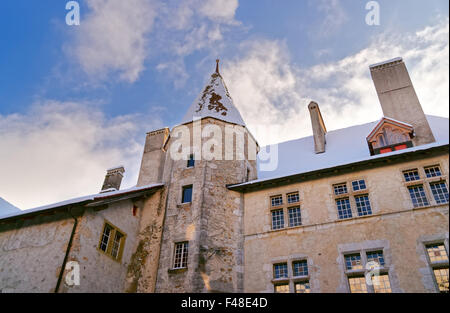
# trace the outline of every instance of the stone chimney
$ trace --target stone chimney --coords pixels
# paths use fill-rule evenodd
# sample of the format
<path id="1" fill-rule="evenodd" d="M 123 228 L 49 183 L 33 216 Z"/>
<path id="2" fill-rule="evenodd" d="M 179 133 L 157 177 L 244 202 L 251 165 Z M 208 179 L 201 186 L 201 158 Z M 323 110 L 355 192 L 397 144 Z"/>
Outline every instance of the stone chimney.
<path id="1" fill-rule="evenodd" d="M 420 145 L 435 142 L 435 139 L 422 108 L 412 83 L 407 69 L 405 64 L 401 58 L 397 58 L 376 64 L 370 66 L 371 75 L 373 80 L 384 115 L 386 117 L 410 124 L 413 126 L 415 134 L 413 140 L 414 145 Z"/>
<path id="2" fill-rule="evenodd" d="M 123 166 L 117 166 L 119 167 L 112 168 L 107 170 L 107 173 L 102 187 L 101 192 L 105 192 L 115 190 L 119 190 L 123 176 L 123 174 L 125 170 Z"/>
<path id="3" fill-rule="evenodd" d="M 314 141 L 314 148 L 316 154 L 323 153 L 325 152 L 326 144 L 326 138 L 325 138 L 327 131 L 320 111 L 318 103 L 312 101 L 308 106 L 310 113 L 313 133 Z"/>
<path id="4" fill-rule="evenodd" d="M 137 186 L 141 186 L 146 185 L 157 183 L 161 183 L 162 179 L 165 161 L 166 153 L 164 149 L 164 145 L 168 138 L 170 133 L 168 128 L 164 128 L 159 130 L 158 130 L 147 133 L 141 165 Z"/>

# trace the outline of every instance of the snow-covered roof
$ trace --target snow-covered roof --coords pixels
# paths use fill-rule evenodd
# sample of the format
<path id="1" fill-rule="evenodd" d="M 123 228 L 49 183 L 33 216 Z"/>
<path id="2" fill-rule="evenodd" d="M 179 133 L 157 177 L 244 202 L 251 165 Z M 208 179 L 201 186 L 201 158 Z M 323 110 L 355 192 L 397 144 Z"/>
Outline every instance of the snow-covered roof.
<path id="1" fill-rule="evenodd" d="M 0 197 L 0 218 L 7 215 L 17 213 L 22 211 L 4 199 Z"/>
<path id="2" fill-rule="evenodd" d="M 260 167 L 261 163 L 267 163 L 260 160 L 258 154 L 258 180 L 256 180 L 234 186 L 240 186 L 249 185 L 273 179 L 325 169 L 368 160 L 430 148 L 443 145 L 448 145 L 449 141 L 449 119 L 441 117 L 426 115 L 436 140 L 436 143 L 413 147 L 380 155 L 371 156 L 367 142 L 366 137 L 378 123 L 377 121 L 327 132 L 327 137 L 326 152 L 319 154 L 314 153 L 314 141 L 313 136 L 311 136 L 278 144 L 278 165 L 276 169 L 272 171 L 261 171 Z M 261 150 L 267 149 L 264 146 Z"/>
<path id="3" fill-rule="evenodd" d="M 400 57 L 397 57 L 395 58 L 381 62 L 374 64 L 370 65 L 369 68 L 372 68 L 387 64 L 396 62 L 400 62 L 404 60 Z"/>
<path id="4" fill-rule="evenodd" d="M 148 185 L 126 189 L 104 193 L 100 193 L 96 194 L 79 197 L 47 205 L 35 208 L 22 211 L 14 212 L 6 215 L 0 216 L 0 220 L 7 219 L 24 215 L 41 212 L 62 207 L 69 205 L 80 204 L 84 202 L 90 202 L 102 200 L 108 198 L 125 196 L 124 195 L 128 194 L 135 193 L 142 191 L 146 191 L 154 188 L 163 186 L 165 184 L 152 184 Z"/>
<path id="5" fill-rule="evenodd" d="M 203 90 L 189 108 L 182 120 L 182 124 L 188 123 L 194 120 L 207 117 L 211 117 L 243 126 L 246 126 L 239 112 L 235 106 L 223 79 L 217 68 L 215 73 L 212 74 L 209 81 Z"/>

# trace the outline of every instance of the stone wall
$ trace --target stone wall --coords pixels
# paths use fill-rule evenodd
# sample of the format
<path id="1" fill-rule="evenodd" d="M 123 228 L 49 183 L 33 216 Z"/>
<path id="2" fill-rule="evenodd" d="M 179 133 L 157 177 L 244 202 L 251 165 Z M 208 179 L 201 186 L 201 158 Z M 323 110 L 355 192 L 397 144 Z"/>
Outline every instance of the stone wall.
<path id="1" fill-rule="evenodd" d="M 243 207 L 242 196 L 238 193 L 227 190 L 226 185 L 245 181 L 249 169 L 250 180 L 256 178 L 256 162 L 246 160 L 196 160 L 194 168 L 187 168 L 187 160 L 173 161 L 168 152 L 165 164 L 164 177 L 168 190 L 166 214 L 156 288 L 156 292 L 230 292 L 243 291 L 243 237 L 242 227 Z M 173 262 L 175 243 L 189 241 L 188 268 L 173 270 Z M 193 185 L 193 197 L 191 203 L 181 204 L 182 186 Z M 209 124 L 218 125 L 223 132 L 227 123 L 210 118 L 202 120 L 202 128 Z M 172 137 L 167 146 L 168 151 L 176 139 Z M 224 135 L 222 141 L 222 148 L 226 145 Z M 188 126 L 192 133 L 193 126 L 191 122 Z M 209 139 L 203 138 L 202 143 Z"/>
<path id="2" fill-rule="evenodd" d="M 393 292 L 436 292 L 436 287 L 432 279 L 432 274 L 426 260 L 424 244 L 431 241 L 438 240 L 446 243 L 448 252 L 449 221 L 448 204 L 437 205 L 429 189 L 429 180 L 420 181 L 425 185 L 430 206 L 414 209 L 402 174 L 403 170 L 419 168 L 421 177 L 425 177 L 422 167 L 439 164 L 448 186 L 448 154 L 440 157 L 433 157 L 341 175 L 293 184 L 286 186 L 246 193 L 244 222 L 245 232 L 245 292 L 273 292 L 273 263 L 286 262 L 304 258 L 308 260 L 312 292 L 348 292 L 349 288 L 344 269 L 343 253 L 376 249 L 383 249 L 388 266 L 391 284 Z M 365 217 L 355 217 L 355 204 L 352 200 L 353 218 L 339 221 L 332 186 L 337 183 L 347 182 L 348 189 L 352 180 L 365 179 L 373 214 Z M 299 190 L 301 200 L 302 226 L 271 231 L 270 196 L 282 195 Z"/>

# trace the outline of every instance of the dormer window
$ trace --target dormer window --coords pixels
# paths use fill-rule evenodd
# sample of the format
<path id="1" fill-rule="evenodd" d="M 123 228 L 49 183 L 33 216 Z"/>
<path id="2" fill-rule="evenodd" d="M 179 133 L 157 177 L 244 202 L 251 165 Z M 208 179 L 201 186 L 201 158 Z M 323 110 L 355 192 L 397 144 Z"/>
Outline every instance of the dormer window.
<path id="1" fill-rule="evenodd" d="M 402 122 L 385 117 L 383 117 L 367 138 L 369 149 L 372 155 L 382 154 L 394 151 L 406 149 L 413 146 L 412 139 L 414 136 L 414 130 L 412 125 Z"/>

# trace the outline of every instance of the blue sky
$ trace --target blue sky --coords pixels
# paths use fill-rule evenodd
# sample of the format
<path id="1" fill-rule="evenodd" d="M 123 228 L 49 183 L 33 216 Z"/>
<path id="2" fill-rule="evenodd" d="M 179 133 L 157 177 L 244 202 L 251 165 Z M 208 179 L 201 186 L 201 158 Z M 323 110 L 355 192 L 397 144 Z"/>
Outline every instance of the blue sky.
<path id="1" fill-rule="evenodd" d="M 261 144 L 268 144 L 310 135 L 310 124 L 306 109 L 309 100 L 316 100 L 320 104 L 328 129 L 335 129 L 379 119 L 381 113 L 368 70 L 370 64 L 399 56 L 404 58 L 426 113 L 448 117 L 448 0 L 412 0 L 380 1 L 380 26 L 368 26 L 365 22 L 367 0 L 288 0 L 280 1 L 258 0 L 188 0 L 184 1 L 136 0 L 81 0 L 81 26 L 68 26 L 65 22 L 65 0 L 5 0 L 0 3 L 0 156 L 0 163 L 6 173 L 0 180 L 0 196 L 22 209 L 99 191 L 105 169 L 120 164 L 126 165 L 125 188 L 135 184 L 146 131 L 178 123 L 214 69 L 215 59 L 220 56 L 222 73 L 235 103 L 249 127 Z M 42 187 L 35 191 L 36 183 Z"/>

